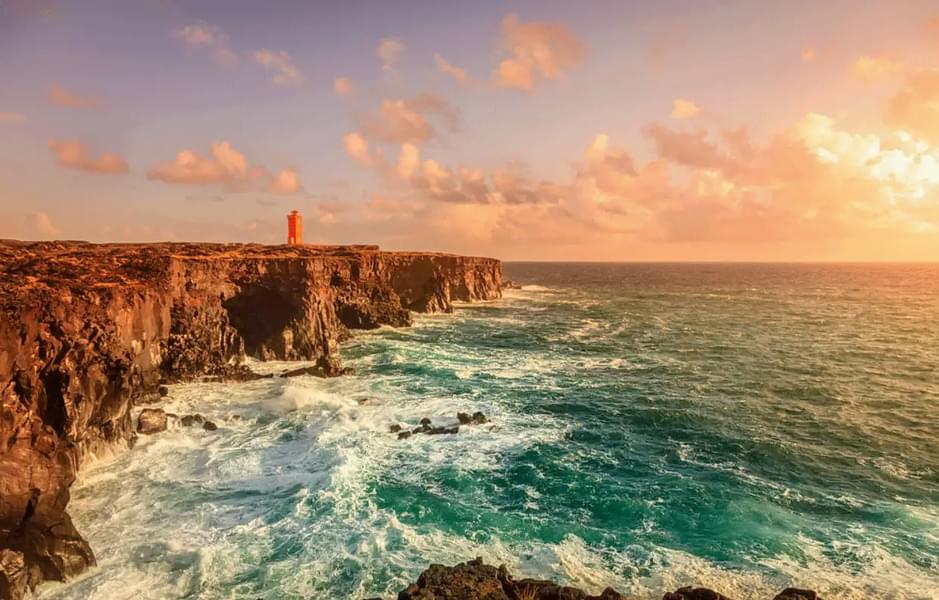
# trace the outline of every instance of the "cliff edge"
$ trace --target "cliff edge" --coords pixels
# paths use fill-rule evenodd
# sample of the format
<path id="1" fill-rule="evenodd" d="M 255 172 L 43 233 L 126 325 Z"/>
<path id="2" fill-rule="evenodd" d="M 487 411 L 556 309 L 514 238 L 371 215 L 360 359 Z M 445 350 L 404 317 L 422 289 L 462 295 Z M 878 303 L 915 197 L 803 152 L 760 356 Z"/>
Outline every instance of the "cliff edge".
<path id="1" fill-rule="evenodd" d="M 501 263 L 494 259 L 433 253 L 385 252 L 374 246 L 272 246 L 233 244 L 92 244 L 80 242 L 22 242 L 0 240 L 0 562 L 0 598 L 19 598 L 44 580 L 63 580 L 94 564 L 94 553 L 67 516 L 69 489 L 84 458 L 108 448 L 132 445 L 136 441 L 129 411 L 134 404 L 155 397 L 159 384 L 204 378 L 241 379 L 253 376 L 241 363 L 244 357 L 316 361 L 325 375 L 341 372 L 336 346 L 352 329 L 410 325 L 411 312 L 452 312 L 453 302 L 494 299 L 501 295 Z"/>

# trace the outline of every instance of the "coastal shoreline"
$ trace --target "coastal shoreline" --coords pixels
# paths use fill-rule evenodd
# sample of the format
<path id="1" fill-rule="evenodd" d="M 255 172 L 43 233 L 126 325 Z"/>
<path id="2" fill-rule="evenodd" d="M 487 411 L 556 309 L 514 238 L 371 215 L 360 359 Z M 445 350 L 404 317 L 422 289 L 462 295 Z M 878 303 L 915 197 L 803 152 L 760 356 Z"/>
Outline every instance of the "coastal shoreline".
<path id="1" fill-rule="evenodd" d="M 376 246 L 269 246 L 237 244 L 92 244 L 81 242 L 0 241 L 0 310 L 0 377 L 3 427 L 0 437 L 0 583 L 0 598 L 20 599 L 45 580 L 64 581 L 95 564 L 94 552 L 72 523 L 67 511 L 70 487 L 86 456 L 132 447 L 136 438 L 130 408 L 159 398 L 162 384 L 202 380 L 238 381 L 258 377 L 242 364 L 244 358 L 313 361 L 320 376 L 346 374 L 339 361 L 338 345 L 351 329 L 371 329 L 382 325 L 409 326 L 414 312 L 452 312 L 454 301 L 490 300 L 501 296 L 501 263 L 496 259 L 429 253 L 380 251 Z"/>

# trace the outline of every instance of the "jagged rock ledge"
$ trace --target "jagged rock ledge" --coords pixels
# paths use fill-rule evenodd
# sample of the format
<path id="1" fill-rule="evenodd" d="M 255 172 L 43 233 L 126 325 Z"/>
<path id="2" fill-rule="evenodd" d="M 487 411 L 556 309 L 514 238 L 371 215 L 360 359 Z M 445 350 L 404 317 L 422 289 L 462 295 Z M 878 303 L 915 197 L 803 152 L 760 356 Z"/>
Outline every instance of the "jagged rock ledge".
<path id="1" fill-rule="evenodd" d="M 20 598 L 43 580 L 63 580 L 94 564 L 94 554 L 68 517 L 69 488 L 84 457 L 110 447 L 132 445 L 136 438 L 130 415 L 133 404 L 158 397 L 159 384 L 204 378 L 241 379 L 251 375 L 241 364 L 244 357 L 315 361 L 323 374 L 339 373 L 337 346 L 350 329 L 410 325 L 412 312 L 451 312 L 453 302 L 492 299 L 501 296 L 501 263 L 494 259 L 433 253 L 383 252 L 375 246 L 271 246 L 232 244 L 92 244 L 81 242 L 24 242 L 0 240 L 0 562 L 0 598 Z"/>
<path id="2" fill-rule="evenodd" d="M 562 586 L 550 581 L 530 579 L 515 580 L 504 566 L 497 567 L 485 564 L 481 558 L 449 567 L 437 564 L 432 565 L 421 574 L 416 582 L 399 592 L 396 600 L 630 600 L 610 587 L 595 596 L 574 587 Z M 662 600 L 732 600 L 718 592 L 705 588 L 686 587 L 663 595 Z M 775 596 L 772 600 L 823 600 L 813 591 L 794 588 L 787 588 Z M 380 597 L 369 600 L 382 600 Z"/>

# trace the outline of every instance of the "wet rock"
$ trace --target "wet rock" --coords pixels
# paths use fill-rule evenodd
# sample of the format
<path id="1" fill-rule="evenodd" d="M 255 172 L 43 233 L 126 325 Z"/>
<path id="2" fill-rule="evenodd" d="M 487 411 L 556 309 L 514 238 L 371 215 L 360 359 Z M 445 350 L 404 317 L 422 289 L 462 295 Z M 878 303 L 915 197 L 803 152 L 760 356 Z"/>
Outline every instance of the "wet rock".
<path id="1" fill-rule="evenodd" d="M 143 409 L 138 417 L 138 419 L 136 431 L 141 434 L 153 434 L 167 430 L 167 414 L 161 409 Z"/>
<path id="2" fill-rule="evenodd" d="M 218 427 L 214 422 L 207 420 L 203 423 L 203 428 L 207 431 L 215 431 L 219 428 Z"/>
<path id="3" fill-rule="evenodd" d="M 425 417 L 420 420 L 420 425 L 423 426 L 430 426 L 432 422 L 430 418 Z"/>
<path id="4" fill-rule="evenodd" d="M 484 424 L 490 421 L 482 412 L 477 411 L 472 414 L 461 412 L 457 413 L 457 418 L 461 425 L 480 424 Z"/>
<path id="5" fill-rule="evenodd" d="M 795 588 L 787 588 L 778 594 L 773 600 L 822 600 L 815 591 Z"/>
<path id="6" fill-rule="evenodd" d="M 298 377 L 296 376 L 308 375 L 316 377 L 324 378 L 328 376 L 325 370 L 321 366 L 317 365 L 316 366 L 296 368 L 282 372 L 280 376 L 285 378 Z"/>
<path id="7" fill-rule="evenodd" d="M 518 600 L 522 599 L 553 600 L 626 600 L 626 597 L 609 588 L 605 590 L 599 595 L 591 595 L 579 589 L 554 584 L 554 582 L 528 579 L 515 582 L 504 566 L 497 568 L 483 563 L 482 559 L 477 559 L 449 567 L 437 564 L 432 565 L 421 574 L 416 582 L 410 585 L 398 594 L 398 600 Z"/>
<path id="8" fill-rule="evenodd" d="M 185 415 L 180 418 L 180 424 L 187 427 L 193 426 L 195 424 L 203 424 L 205 420 L 201 414 L 197 414 L 193 415 Z"/>
<path id="9" fill-rule="evenodd" d="M 459 432 L 459 426 L 454 426 L 450 427 L 431 427 L 422 432 L 430 435 L 455 434 Z"/>
<path id="10" fill-rule="evenodd" d="M 161 398 L 166 397 L 169 393 L 169 389 L 168 387 L 164 385 L 160 385 L 158 388 L 158 393 Z"/>
<path id="11" fill-rule="evenodd" d="M 502 282 L 502 290 L 513 289 L 521 289 L 522 287 L 521 285 L 512 280 L 506 280 Z"/>
<path id="12" fill-rule="evenodd" d="M 398 433 L 398 439 L 400 440 L 407 439 L 412 436 L 412 432 L 410 431 L 403 431 Z"/>
<path id="13" fill-rule="evenodd" d="M 230 421 L 240 421 L 241 419 L 241 415 L 237 414 L 233 414 L 231 415 L 226 418 Z"/>
<path id="14" fill-rule="evenodd" d="M 389 431 L 392 433 L 397 433 L 401 431 L 403 427 L 399 424 L 393 424 L 389 426 Z"/>
<path id="15" fill-rule="evenodd" d="M 729 598 L 719 593 L 707 588 L 695 588 L 688 586 L 671 593 L 667 593 L 663 596 L 663 600 L 730 600 Z"/>
<path id="16" fill-rule="evenodd" d="M 341 376 L 350 376 L 355 374 L 355 369 L 352 367 L 344 367 L 340 369 L 338 374 Z"/>

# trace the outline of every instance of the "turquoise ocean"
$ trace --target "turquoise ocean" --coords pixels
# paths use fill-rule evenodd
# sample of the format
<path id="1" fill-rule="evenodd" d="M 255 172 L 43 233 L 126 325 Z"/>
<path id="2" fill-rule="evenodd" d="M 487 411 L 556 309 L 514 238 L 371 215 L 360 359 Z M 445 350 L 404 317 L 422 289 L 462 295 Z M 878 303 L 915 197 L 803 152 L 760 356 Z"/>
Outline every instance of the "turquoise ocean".
<path id="1" fill-rule="evenodd" d="M 141 439 L 132 451 L 92 461 L 73 489 L 70 513 L 97 553 L 99 566 L 72 582 L 42 587 L 42 599 L 198 599 L 391 598 L 432 562 L 453 563 L 479 556 L 523 575 L 557 579 L 596 592 L 608 585 L 643 600 L 688 584 L 709 586 L 737 600 L 768 598 L 786 585 L 811 586 L 830 599 L 939 599 L 939 265 L 505 264 L 505 276 L 523 285 L 497 301 L 458 306 L 453 315 L 418 315 L 413 328 L 356 332 L 340 351 L 357 375 L 327 380 L 306 377 L 228 384 L 173 385 L 166 411 L 203 414 L 220 424 L 217 432 L 181 427 Z M 492 423 L 461 428 L 459 434 L 398 438 L 387 430 L 393 422 L 415 426 L 423 416 L 443 425 L 455 424 L 457 411 L 484 411 Z M 277 372 L 296 363 L 251 363 L 256 370 Z"/>

